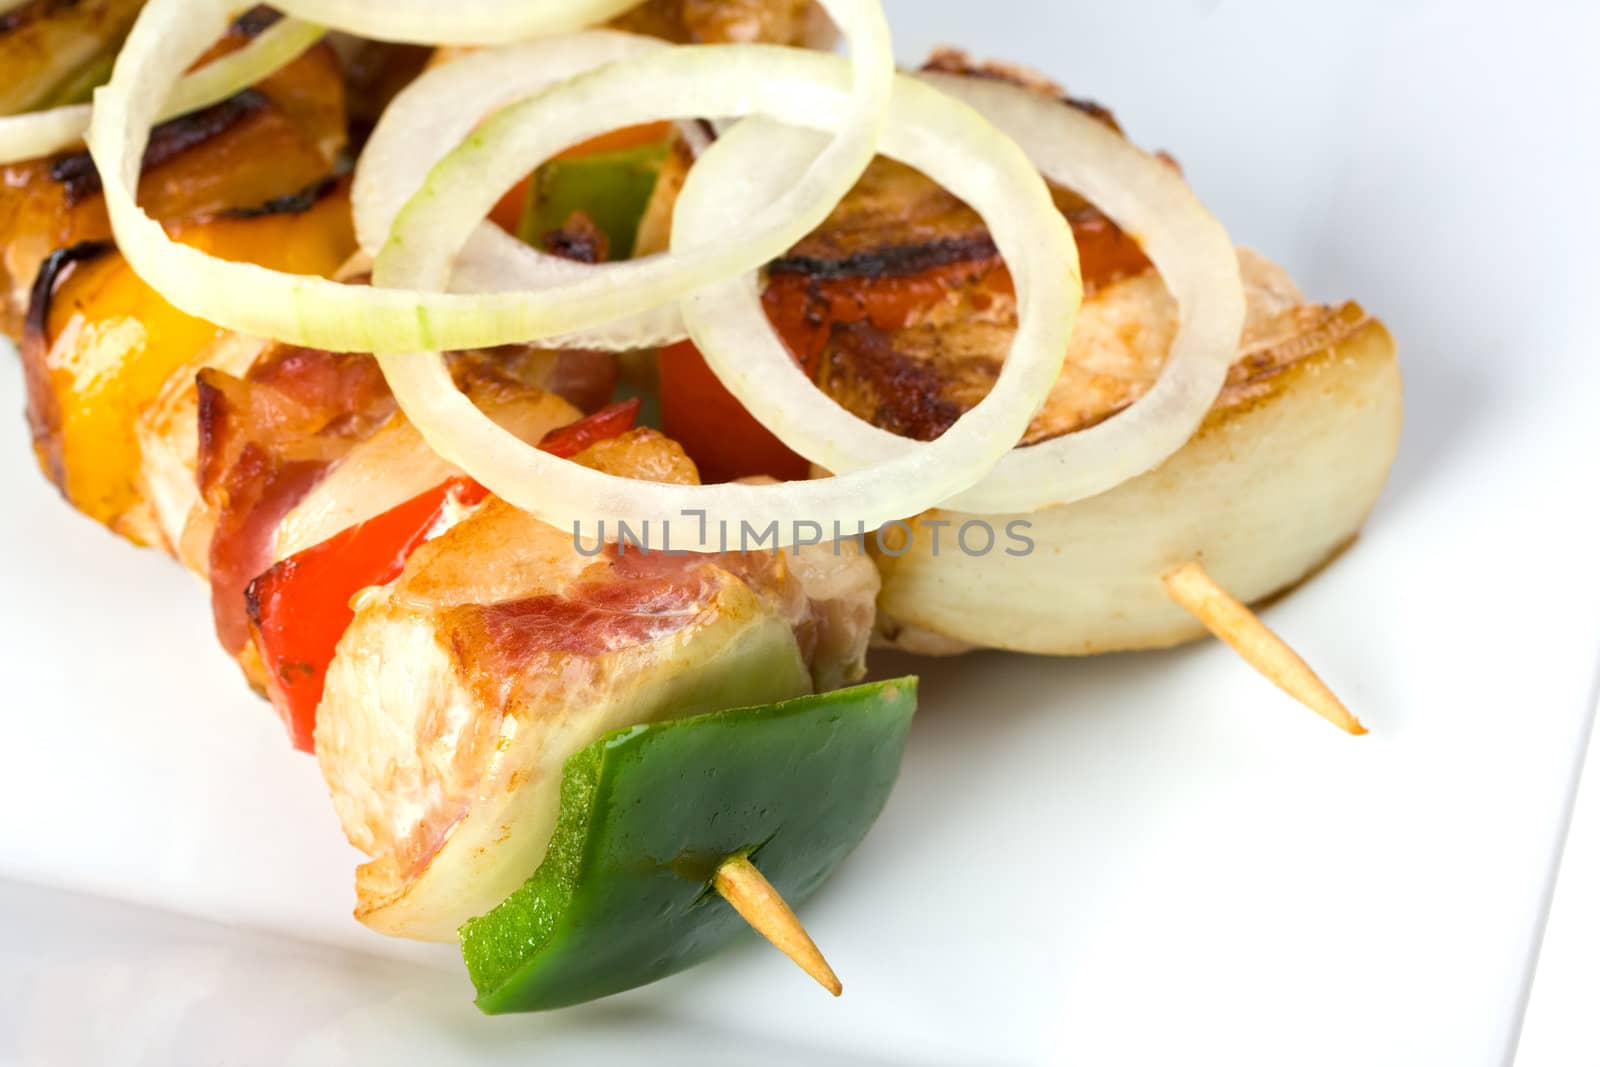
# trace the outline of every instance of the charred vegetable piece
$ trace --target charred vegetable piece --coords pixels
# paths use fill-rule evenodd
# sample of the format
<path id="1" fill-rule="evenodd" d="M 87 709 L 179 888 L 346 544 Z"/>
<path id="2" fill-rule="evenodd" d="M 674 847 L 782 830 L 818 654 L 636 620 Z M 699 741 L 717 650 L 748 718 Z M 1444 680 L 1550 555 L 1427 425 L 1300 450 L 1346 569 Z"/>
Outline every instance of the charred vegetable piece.
<path id="1" fill-rule="evenodd" d="M 330 49 L 319 45 L 259 84 L 217 104 L 159 125 L 145 154 L 138 200 L 152 216 L 169 222 L 190 221 L 231 211 L 248 211 L 304 193 L 331 172 L 345 141 L 344 95 L 337 62 Z M 99 177 L 86 151 L 0 166 L 0 333 L 18 337 L 30 289 L 44 260 L 54 251 L 83 241 L 109 239 L 112 233 L 100 193 Z M 248 43 L 249 35 L 237 27 L 214 51 L 217 55 Z"/>
<path id="2" fill-rule="evenodd" d="M 56 0 L 33 0 L 0 15 L 0 69 L 5 73 L 0 85 L 0 115 L 78 102 L 97 82 L 95 74 L 109 74 L 110 61 L 141 8 L 144 0 L 77 0 L 66 4 Z"/>
<path id="3" fill-rule="evenodd" d="M 178 311 L 147 286 L 110 246 L 87 245 L 56 255 L 40 273 L 21 347 L 29 394 L 28 412 L 39 464 L 76 508 L 138 543 L 155 543 L 160 539 L 139 491 L 141 453 L 137 433 L 138 420 L 173 375 L 225 335 L 221 329 Z M 329 274 L 355 249 L 347 198 L 341 186 L 306 206 L 244 216 L 224 216 L 182 225 L 173 230 L 180 240 L 218 255 L 300 273 Z"/>
<path id="4" fill-rule="evenodd" d="M 355 615 L 350 601 L 361 589 L 385 584 L 399 575 L 414 550 L 448 524 L 450 516 L 485 500 L 488 492 L 470 478 L 458 477 L 279 563 L 251 583 L 246 593 L 253 638 L 264 664 L 268 694 L 285 723 L 295 748 L 313 752 L 316 711 L 322 697 L 326 675 L 339 641 Z M 638 404 L 620 404 L 549 434 L 541 445 L 546 451 L 569 458 L 596 442 L 630 430 Z"/>
<path id="5" fill-rule="evenodd" d="M 520 233 L 524 241 L 558 253 L 570 251 L 553 245 L 559 242 L 575 213 L 583 213 L 606 238 L 605 248 L 587 254 L 577 249 L 573 258 L 595 261 L 628 259 L 633 255 L 639 226 L 671 149 L 670 141 L 660 140 L 636 146 L 599 151 L 552 161 L 541 168 L 529 187 L 529 198 Z"/>
<path id="6" fill-rule="evenodd" d="M 881 811 L 897 775 L 915 706 L 916 679 L 906 678 L 765 706 L 616 730 L 567 760 L 564 771 L 559 821 L 549 852 L 531 879 L 496 909 L 462 927 L 461 946 L 483 1011 L 493 1014 L 557 1008 L 631 989 L 688 968 L 727 946 L 747 929 L 738 915 L 710 889 L 717 868 L 727 858 L 746 853 L 790 904 L 806 899 L 860 843 Z"/>

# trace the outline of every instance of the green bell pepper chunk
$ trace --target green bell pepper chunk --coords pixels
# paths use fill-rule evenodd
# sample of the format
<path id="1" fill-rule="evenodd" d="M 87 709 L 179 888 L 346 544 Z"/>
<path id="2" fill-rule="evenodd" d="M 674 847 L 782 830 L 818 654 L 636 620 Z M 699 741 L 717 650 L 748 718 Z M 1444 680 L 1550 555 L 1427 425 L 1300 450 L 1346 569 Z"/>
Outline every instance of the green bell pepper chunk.
<path id="1" fill-rule="evenodd" d="M 520 239 L 542 249 L 547 235 L 562 228 L 575 212 L 582 211 L 607 235 L 611 261 L 624 260 L 632 256 L 641 222 L 672 146 L 665 141 L 637 147 L 551 161 L 540 168 L 529 188 L 529 200 L 522 219 Z"/>
<path id="2" fill-rule="evenodd" d="M 723 859 L 745 852 L 791 905 L 809 897 L 864 837 L 884 805 L 898 772 L 916 701 L 916 678 L 904 678 L 781 703 L 635 727 L 611 733 L 565 762 L 559 821 L 546 857 L 528 882 L 493 911 L 462 926 L 460 942 L 482 1011 L 492 1014 L 559 1008 L 641 986 L 699 963 L 748 930 L 739 915 L 710 888 L 713 875 Z"/>

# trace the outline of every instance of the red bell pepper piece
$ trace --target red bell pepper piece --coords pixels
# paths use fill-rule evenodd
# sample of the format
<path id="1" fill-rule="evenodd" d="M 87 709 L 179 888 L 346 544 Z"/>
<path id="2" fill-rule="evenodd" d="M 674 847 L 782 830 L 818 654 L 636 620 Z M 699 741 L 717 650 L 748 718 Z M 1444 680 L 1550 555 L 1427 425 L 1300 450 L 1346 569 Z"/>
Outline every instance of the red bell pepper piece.
<path id="1" fill-rule="evenodd" d="M 336 647 L 355 615 L 350 602 L 361 589 L 389 583 L 399 575 L 413 552 L 438 531 L 450 507 L 470 507 L 486 499 L 489 491 L 471 479 L 458 476 L 394 508 L 280 562 L 249 585 L 246 595 L 252 633 L 268 677 L 268 694 L 286 725 L 296 749 L 312 752 L 316 712 Z M 578 422 L 549 433 L 538 447 L 561 458 L 571 458 L 596 442 L 619 436 L 632 428 L 640 403 L 633 400 L 606 408 Z"/>
<path id="2" fill-rule="evenodd" d="M 661 350 L 658 364 L 663 432 L 679 443 L 694 461 L 705 483 L 727 482 L 743 477 L 764 475 L 784 480 L 801 480 L 809 477 L 809 462 L 789 449 L 724 388 L 692 341 L 684 341 Z"/>

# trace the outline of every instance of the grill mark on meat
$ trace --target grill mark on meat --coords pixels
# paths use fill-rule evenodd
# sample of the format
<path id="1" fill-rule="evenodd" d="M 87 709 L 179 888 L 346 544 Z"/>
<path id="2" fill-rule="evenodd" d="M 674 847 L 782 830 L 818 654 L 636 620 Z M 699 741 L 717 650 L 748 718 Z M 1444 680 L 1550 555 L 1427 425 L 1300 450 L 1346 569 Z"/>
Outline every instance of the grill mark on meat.
<path id="1" fill-rule="evenodd" d="M 876 401 L 872 424 L 896 434 L 919 441 L 932 441 L 943 435 L 962 415 L 966 407 L 944 395 L 945 383 L 936 365 L 898 350 L 891 333 L 866 322 L 836 324 L 833 328 L 831 343 L 822 372 L 824 391 L 835 395 L 839 383 L 848 377 L 859 381 Z"/>
<path id="2" fill-rule="evenodd" d="M 1231 366 L 1223 389 L 1213 409 L 1213 414 L 1221 413 L 1269 394 L 1277 385 L 1283 372 L 1303 361 L 1335 348 L 1371 324 L 1372 318 L 1357 304 L 1347 303 L 1336 307 L 1312 305 L 1294 309 L 1284 316 L 1286 335 L 1243 353 Z"/>
<path id="3" fill-rule="evenodd" d="M 608 23 L 612 28 L 658 37 L 680 44 L 748 43 L 801 44 L 814 47 L 824 43 L 828 34 L 817 32 L 827 25 L 813 0 L 647 0 Z"/>
<path id="4" fill-rule="evenodd" d="M 767 268 L 770 275 L 801 275 L 820 281 L 862 278 L 904 277 L 955 264 L 993 260 L 1000 254 L 987 233 L 942 239 L 918 244 L 881 246 L 837 258 L 791 255 L 776 260 Z"/>

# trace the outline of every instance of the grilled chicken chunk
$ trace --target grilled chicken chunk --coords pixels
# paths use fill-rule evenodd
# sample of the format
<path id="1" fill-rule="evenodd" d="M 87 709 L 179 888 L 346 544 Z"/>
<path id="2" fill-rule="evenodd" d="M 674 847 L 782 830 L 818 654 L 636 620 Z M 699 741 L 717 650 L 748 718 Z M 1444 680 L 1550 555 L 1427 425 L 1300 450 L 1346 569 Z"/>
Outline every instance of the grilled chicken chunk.
<path id="1" fill-rule="evenodd" d="M 360 916 L 378 929 L 407 936 L 449 940 L 459 923 L 492 907 L 536 868 L 553 826 L 564 758 L 616 726 L 799 695 L 860 678 L 878 584 L 877 571 L 861 552 L 815 548 L 799 559 L 774 555 L 675 556 L 580 552 L 570 536 L 492 499 L 418 549 L 394 584 L 367 592 L 329 668 L 317 732 L 318 754 L 351 840 L 374 856 L 359 877 Z M 149 488 L 157 535 L 211 582 L 219 635 L 259 688 L 268 683 L 247 615 L 246 585 L 276 561 L 353 526 L 460 472 L 439 461 L 397 412 L 371 357 L 248 342 L 225 334 L 160 356 L 175 372 L 128 380 L 80 407 L 143 429 L 131 483 Z M 531 442 L 581 416 L 577 407 L 519 377 L 550 367 L 536 352 L 455 355 L 457 382 L 494 418 Z M 679 448 L 649 430 L 591 446 L 578 460 L 618 475 L 691 483 L 698 476 Z M 52 377 L 48 352 L 80 351 L 58 329 L 53 344 L 30 346 L 29 365 Z M 59 314 L 92 314 L 94 287 Z M 143 348 L 119 350 L 119 362 L 137 370 Z M 59 426 L 43 436 L 46 449 L 67 438 Z M 39 391 L 51 400 L 68 395 L 46 384 Z M 60 469 L 83 470 L 77 451 Z"/>
<path id="2" fill-rule="evenodd" d="M 882 641 L 918 653 L 950 653 L 983 646 L 1059 655 L 1166 646 L 1202 636 L 1203 627 L 1167 598 L 1161 578 L 1183 562 L 1201 559 L 1212 576 L 1247 602 L 1269 597 L 1302 581 L 1354 537 L 1381 491 L 1398 446 L 1403 403 L 1394 345 L 1385 328 L 1355 304 L 1327 306 L 1307 302 L 1281 269 L 1242 249 L 1239 264 L 1250 307 L 1237 359 L 1209 419 L 1190 442 L 1157 469 L 1093 499 L 1028 515 L 980 517 L 995 529 L 1025 522 L 1034 550 L 1020 558 L 1000 549 L 971 557 L 954 540 L 962 526 L 979 517 L 936 511 L 914 518 L 911 542 L 875 554 L 884 580 L 877 623 Z M 937 438 L 991 389 L 1016 326 L 1015 298 L 1009 278 L 975 212 L 913 170 L 880 159 L 821 229 L 770 268 L 765 300 L 769 315 L 821 387 L 845 408 L 885 429 L 923 441 Z M 1086 298 L 1062 375 L 1024 437 L 1026 446 L 1094 425 L 1138 400 L 1158 376 L 1177 326 L 1176 305 L 1134 241 L 1068 190 L 1055 190 L 1082 248 Z M 936 65 L 970 71 L 964 60 L 945 54 Z M 1020 80 L 1016 72 L 989 67 L 982 74 Z M 1067 100 L 1111 123 L 1102 108 Z"/>
<path id="3" fill-rule="evenodd" d="M 329 669 L 317 734 L 320 759 L 351 840 L 375 857 L 359 876 L 360 916 L 379 929 L 407 936 L 449 939 L 461 921 L 490 909 L 536 868 L 552 828 L 564 758 L 616 726 L 789 697 L 860 678 L 878 584 L 877 571 L 860 552 L 814 548 L 799 559 L 772 555 L 672 556 L 580 552 L 568 535 L 492 499 L 416 551 L 394 584 L 367 593 Z M 137 415 L 146 432 L 118 486 L 154 485 L 155 532 L 211 582 L 219 635 L 258 687 L 267 683 L 246 613 L 245 587 L 276 561 L 387 510 L 458 472 L 432 454 L 395 408 L 372 358 L 245 341 L 226 334 L 160 355 L 168 379 L 141 373 L 77 405 L 126 430 Z M 550 368 L 537 352 L 456 354 L 457 382 L 495 419 L 531 442 L 582 415 L 575 406 L 519 377 Z M 682 450 L 649 430 L 592 445 L 578 460 L 611 473 L 679 482 L 698 480 Z M 30 345 L 28 366 L 42 371 L 41 407 L 72 395 L 52 386 L 50 352 L 87 352 L 58 330 L 53 345 Z M 99 307 L 86 277 L 82 298 L 57 313 L 81 315 Z M 72 436 L 58 423 L 41 437 L 48 452 Z M 137 371 L 144 348 L 118 349 L 118 364 Z M 88 441 L 56 466 L 81 473 Z"/>
<path id="4" fill-rule="evenodd" d="M 872 564 L 856 553 L 812 550 L 798 566 L 777 554 L 672 555 L 580 550 L 572 536 L 493 499 L 412 556 L 399 580 L 359 596 L 355 620 L 340 643 L 318 713 L 315 748 L 347 834 L 372 860 L 357 871 L 358 918 L 385 934 L 449 941 L 463 921 L 490 909 L 534 873 L 553 832 L 565 759 L 612 728 L 786 698 L 861 677 L 877 580 Z M 580 453 L 576 461 L 616 474 L 679 482 L 697 481 L 693 466 L 678 447 L 652 430 L 638 430 Z"/>

